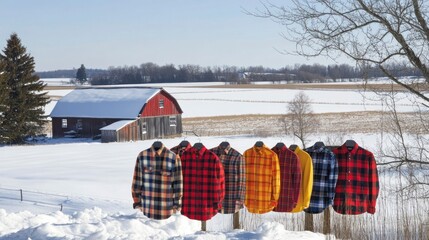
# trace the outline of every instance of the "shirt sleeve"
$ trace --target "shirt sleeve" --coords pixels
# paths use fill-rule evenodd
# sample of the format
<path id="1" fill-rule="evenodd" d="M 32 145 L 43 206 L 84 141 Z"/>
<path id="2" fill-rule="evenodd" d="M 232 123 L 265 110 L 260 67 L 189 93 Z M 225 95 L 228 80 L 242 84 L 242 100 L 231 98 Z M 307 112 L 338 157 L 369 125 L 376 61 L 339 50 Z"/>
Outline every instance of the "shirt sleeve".
<path id="1" fill-rule="evenodd" d="M 292 199 L 294 204 L 293 207 L 295 207 L 298 201 L 299 196 L 301 187 L 302 175 L 301 164 L 297 156 L 295 155 L 290 159 L 291 161 L 291 167 L 292 167 L 291 171 L 293 188 L 291 189 L 295 192 L 292 193 Z"/>
<path id="2" fill-rule="evenodd" d="M 237 186 L 237 190 L 239 197 L 237 200 L 243 202 L 244 202 L 245 199 L 246 183 L 245 164 L 244 157 L 241 155 L 239 155 L 236 160 L 237 178 L 238 179 Z"/>
<path id="3" fill-rule="evenodd" d="M 313 180 L 313 169 L 312 158 L 308 155 L 306 158 L 305 165 L 300 167 L 303 167 L 303 180 L 301 184 L 304 184 L 303 201 L 303 206 L 304 208 L 308 208 L 310 204 L 311 194 L 312 194 Z"/>
<path id="4" fill-rule="evenodd" d="M 175 165 L 173 173 L 173 178 L 172 187 L 174 195 L 173 204 L 174 207 L 180 208 L 181 206 L 181 201 L 183 194 L 183 178 L 182 171 L 181 160 L 178 154 L 176 156 Z"/>
<path id="5" fill-rule="evenodd" d="M 335 155 L 332 153 L 330 153 L 330 166 L 329 171 L 330 169 L 329 176 L 328 193 L 329 201 L 329 205 L 331 205 L 333 204 L 333 200 L 335 196 L 335 189 L 338 177 L 338 164 Z"/>
<path id="6" fill-rule="evenodd" d="M 369 198 L 368 196 L 369 205 L 367 211 L 368 213 L 373 214 L 375 213 L 376 201 L 379 191 L 379 184 L 377 167 L 376 162 L 372 153 L 371 153 L 369 157 L 369 177 L 368 181 L 369 189 Z"/>
<path id="7" fill-rule="evenodd" d="M 215 166 L 214 171 L 215 169 L 214 176 L 215 180 L 214 178 L 216 184 L 212 184 L 214 188 L 212 192 L 214 194 L 213 203 L 215 208 L 217 209 L 221 209 L 222 207 L 222 202 L 225 196 L 225 176 L 223 167 L 221 162 L 218 157 L 214 154 L 213 154 L 215 162 Z"/>
<path id="8" fill-rule="evenodd" d="M 135 165 L 132 183 L 132 189 L 131 189 L 133 201 L 135 205 L 140 205 L 141 201 L 142 192 L 143 184 L 143 175 L 140 162 L 140 158 L 138 156 Z"/>
<path id="9" fill-rule="evenodd" d="M 277 154 L 274 153 L 272 159 L 272 193 L 271 200 L 275 202 L 277 204 L 280 194 L 280 187 L 281 182 L 280 177 L 280 167 L 279 160 Z"/>

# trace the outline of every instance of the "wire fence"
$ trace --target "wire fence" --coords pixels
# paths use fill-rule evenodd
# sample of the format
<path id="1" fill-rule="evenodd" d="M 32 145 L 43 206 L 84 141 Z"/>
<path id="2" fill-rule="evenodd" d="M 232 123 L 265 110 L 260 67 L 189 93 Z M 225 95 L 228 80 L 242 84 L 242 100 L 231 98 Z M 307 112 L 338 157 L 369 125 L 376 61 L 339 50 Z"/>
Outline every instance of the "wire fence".
<path id="1" fill-rule="evenodd" d="M 46 193 L 26 190 L 21 189 L 5 188 L 0 187 L 0 199 L 13 200 L 24 202 L 34 203 L 40 205 L 46 206 L 48 207 L 59 208 L 60 211 L 63 211 L 64 204 L 69 201 L 69 197 L 65 195 L 55 194 Z"/>

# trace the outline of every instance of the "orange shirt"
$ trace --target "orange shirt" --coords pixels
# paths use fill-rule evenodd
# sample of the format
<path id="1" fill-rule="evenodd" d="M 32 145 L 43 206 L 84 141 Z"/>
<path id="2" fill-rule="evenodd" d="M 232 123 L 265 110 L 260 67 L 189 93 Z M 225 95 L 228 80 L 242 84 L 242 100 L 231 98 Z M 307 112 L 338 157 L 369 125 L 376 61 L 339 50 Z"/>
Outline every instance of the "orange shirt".
<path id="1" fill-rule="evenodd" d="M 277 204 L 280 192 L 280 170 L 279 161 L 276 153 L 264 145 L 260 148 L 255 146 L 245 151 L 244 154 L 246 174 L 246 184 L 245 205 L 249 212 L 254 213 L 265 213 L 271 211 Z"/>

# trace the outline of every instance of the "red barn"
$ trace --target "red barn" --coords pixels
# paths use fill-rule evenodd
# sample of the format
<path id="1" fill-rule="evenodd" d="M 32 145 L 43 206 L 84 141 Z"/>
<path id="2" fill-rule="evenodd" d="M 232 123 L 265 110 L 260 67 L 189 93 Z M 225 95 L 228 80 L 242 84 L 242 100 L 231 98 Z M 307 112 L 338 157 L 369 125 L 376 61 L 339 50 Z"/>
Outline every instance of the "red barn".
<path id="1" fill-rule="evenodd" d="M 182 111 L 176 99 L 162 88 L 132 87 L 94 87 L 90 88 L 79 88 L 74 90 L 59 100 L 50 115 L 52 119 L 53 138 L 72 136 L 79 137 L 92 137 L 101 136 L 102 142 L 141 140 L 159 138 L 178 135 L 182 133 Z"/>

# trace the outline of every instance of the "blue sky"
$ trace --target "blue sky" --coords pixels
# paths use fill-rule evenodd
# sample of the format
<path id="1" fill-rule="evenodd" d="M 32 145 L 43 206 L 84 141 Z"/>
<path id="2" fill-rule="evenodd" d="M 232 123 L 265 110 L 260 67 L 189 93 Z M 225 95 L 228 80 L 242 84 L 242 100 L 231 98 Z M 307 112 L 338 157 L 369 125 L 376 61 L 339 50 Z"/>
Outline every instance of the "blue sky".
<path id="1" fill-rule="evenodd" d="M 61 0 L 0 0 L 1 13 L 0 24 L 0 48 L 4 49 L 7 40 L 12 32 L 16 32 L 29 52 L 35 59 L 37 71 L 78 68 L 82 63 L 88 68 L 107 68 L 111 66 L 139 65 L 146 62 L 153 62 L 160 65 L 169 64 L 179 65 L 186 64 L 197 64 L 203 66 L 220 66 L 224 65 L 243 66 L 261 66 L 277 68 L 298 63 L 309 63 L 318 62 L 327 63 L 327 59 L 308 59 L 282 54 L 278 50 L 292 50 L 295 46 L 279 35 L 284 30 L 282 26 L 267 19 L 258 18 L 244 14 L 243 9 L 251 11 L 262 7 L 258 0 L 127 0 L 75 0 L 71 1 Z M 286 1 L 275 0 L 275 3 Z"/>

